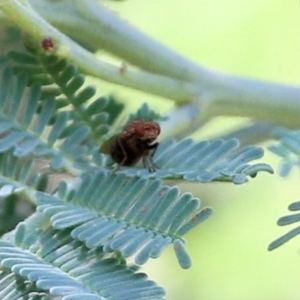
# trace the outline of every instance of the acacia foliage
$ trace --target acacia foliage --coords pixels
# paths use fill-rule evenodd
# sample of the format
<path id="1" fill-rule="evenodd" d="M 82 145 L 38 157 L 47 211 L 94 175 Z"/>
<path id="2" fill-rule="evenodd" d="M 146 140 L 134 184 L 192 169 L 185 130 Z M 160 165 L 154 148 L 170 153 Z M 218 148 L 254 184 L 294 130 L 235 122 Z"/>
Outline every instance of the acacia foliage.
<path id="1" fill-rule="evenodd" d="M 192 138 L 181 141 L 170 139 L 163 140 L 153 157 L 159 168 L 154 174 L 138 166 L 116 169 L 110 165 L 110 160 L 99 152 L 99 147 L 111 132 L 115 132 L 118 120 L 123 111 L 123 106 L 109 96 L 97 96 L 97 90 L 85 84 L 85 76 L 79 72 L 77 67 L 64 60 L 39 53 L 19 53 L 13 52 L 8 55 L 0 84 L 0 191 L 3 201 L 9 201 L 14 197 L 18 201 L 28 200 L 36 206 L 36 210 L 29 219 L 18 225 L 17 230 L 5 235 L 0 244 L 1 282 L 14 287 L 15 293 L 8 293 L 3 283 L 1 292 L 4 298 L 15 299 L 25 295 L 30 299 L 37 297 L 48 299 L 58 296 L 65 299 L 163 299 L 164 290 L 127 263 L 127 258 L 133 256 L 136 265 L 145 264 L 149 258 L 158 258 L 166 247 L 172 243 L 179 264 L 184 268 L 191 267 L 191 259 L 186 250 L 184 235 L 212 215 L 212 208 L 200 206 L 200 200 L 189 193 L 181 194 L 179 188 L 165 185 L 162 180 L 180 180 L 205 182 L 224 181 L 242 184 L 261 171 L 273 172 L 271 167 L 263 163 L 252 163 L 263 156 L 262 149 L 253 145 L 241 149 L 237 139 L 195 142 Z M 161 116 L 145 105 L 128 119 L 140 118 L 162 120 Z M 57 183 L 50 180 L 59 176 L 62 180 Z"/>

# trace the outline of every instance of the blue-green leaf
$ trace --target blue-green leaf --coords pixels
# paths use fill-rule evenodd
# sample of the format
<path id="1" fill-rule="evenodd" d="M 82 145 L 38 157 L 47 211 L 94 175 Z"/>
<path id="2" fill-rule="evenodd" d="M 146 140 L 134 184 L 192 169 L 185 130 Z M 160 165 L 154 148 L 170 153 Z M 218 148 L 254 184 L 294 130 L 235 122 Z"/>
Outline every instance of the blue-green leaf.
<path id="1" fill-rule="evenodd" d="M 145 263 L 150 257 L 155 258 L 161 254 L 164 248 L 176 240 L 181 239 L 184 234 L 210 216 L 213 211 L 209 208 L 200 209 L 200 201 L 189 194 L 180 195 L 178 188 L 170 188 L 162 185 L 159 180 L 149 181 L 149 179 L 135 177 L 129 178 L 122 174 L 107 173 L 102 171 L 94 174 L 85 173 L 82 177 L 82 183 L 75 189 L 68 192 L 64 183 L 59 190 L 59 197 L 42 193 L 37 193 L 39 211 L 50 219 L 52 226 L 57 229 L 72 228 L 71 235 L 74 239 L 84 242 L 87 247 L 92 249 L 98 247 L 103 246 L 104 251 L 120 251 L 125 257 L 136 254 L 135 259 L 137 264 Z"/>
<path id="2" fill-rule="evenodd" d="M 0 273 L 0 292 L 6 289 L 1 280 L 14 286 L 19 285 L 19 289 L 25 294 L 34 293 L 38 295 L 44 292 L 53 296 L 60 296 L 64 299 L 103 299 L 128 300 L 132 299 L 143 300 L 146 296 L 151 299 L 162 299 L 165 291 L 147 278 L 145 274 L 135 272 L 117 259 L 107 255 L 100 248 L 90 250 L 78 241 L 72 240 L 69 230 L 58 231 L 48 226 L 46 230 L 43 222 L 37 214 L 33 219 L 19 225 L 17 229 L 16 238 L 17 246 L 0 240 L 0 264 L 7 271 Z M 19 283 L 24 283 L 26 280 L 27 284 L 23 286 Z M 13 297 L 9 299 L 21 299 Z M 7 290 L 4 295 L 8 295 Z"/>

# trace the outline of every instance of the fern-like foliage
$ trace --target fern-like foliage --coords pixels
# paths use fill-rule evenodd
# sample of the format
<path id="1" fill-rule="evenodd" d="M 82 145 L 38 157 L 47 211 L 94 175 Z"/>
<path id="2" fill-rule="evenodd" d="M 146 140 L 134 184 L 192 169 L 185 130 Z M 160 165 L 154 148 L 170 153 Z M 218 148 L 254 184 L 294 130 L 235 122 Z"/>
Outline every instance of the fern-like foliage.
<path id="1" fill-rule="evenodd" d="M 251 162 L 262 157 L 263 150 L 255 146 L 240 148 L 237 139 L 195 142 L 189 138 L 180 142 L 170 139 L 161 142 L 153 158 L 159 168 L 153 173 L 139 166 L 112 168 L 99 151 L 99 147 L 108 133 L 115 130 L 124 106 L 110 97 L 102 96 L 97 98 L 95 89 L 86 85 L 85 78 L 74 65 L 65 60 L 37 52 L 27 53 L 11 52 L 0 80 L 0 195 L 2 199 L 25 198 L 37 205 L 37 212 L 0 241 L 0 299 L 63 299 L 67 300 L 92 299 L 128 300 L 135 299 L 163 299 L 164 291 L 154 283 L 127 265 L 127 257 L 133 257 L 136 265 L 143 265 L 150 258 L 158 258 L 168 245 L 172 245 L 181 268 L 190 268 L 191 259 L 185 248 L 184 235 L 211 215 L 213 210 L 208 207 L 200 208 L 200 200 L 189 193 L 181 194 L 178 187 L 170 187 L 163 184 L 162 179 L 178 179 L 203 182 L 226 181 L 241 184 L 261 171 L 274 172 L 268 164 Z M 145 103 L 136 113 L 131 115 L 128 119 L 164 120 Z M 72 181 L 55 184 L 52 195 L 47 189 L 47 174 L 72 175 Z M 45 161 L 47 165 L 42 169 L 39 163 Z M 12 288 L 12 293 L 6 287 L 6 283 Z"/>
<path id="2" fill-rule="evenodd" d="M 118 259 L 106 255 L 101 248 L 88 249 L 81 242 L 74 240 L 70 237 L 70 230 L 55 230 L 50 227 L 46 229 L 38 228 L 37 223 L 44 223 L 40 216 L 36 216 L 34 222 L 21 223 L 17 229 L 15 243 L 0 241 L 0 261 L 3 281 L 10 283 L 11 287 L 18 287 L 15 291 L 11 292 L 8 297 L 7 289 L 1 289 L 6 298 L 1 299 L 21 299 L 20 295 L 36 295 L 44 292 L 48 295 L 59 296 L 66 300 L 97 300 L 112 299 L 116 300 L 147 299 L 163 299 L 164 291 L 153 282 L 148 280 L 145 274 L 136 273 L 125 265 Z"/>
<path id="3" fill-rule="evenodd" d="M 91 132 L 91 127 L 84 125 L 75 128 L 74 123 L 69 126 L 69 122 L 72 121 L 71 112 L 65 110 L 57 112 L 56 101 L 54 98 L 49 98 L 39 104 L 41 88 L 37 85 L 27 88 L 27 78 L 23 75 L 14 76 L 9 68 L 3 72 L 0 94 L 0 152 L 4 152 L 11 150 L 15 156 L 20 157 L 31 155 L 38 157 L 42 156 L 51 159 L 51 167 L 55 170 L 73 168 L 88 168 L 91 164 L 91 156 L 95 157 L 93 164 L 98 161 L 101 165 L 101 156 L 99 153 L 97 144 L 94 139 L 92 144 L 86 141 L 90 140 Z"/>
<path id="4" fill-rule="evenodd" d="M 203 141 L 198 143 L 189 138 L 179 142 L 172 139 L 168 139 L 160 144 L 154 156 L 155 164 L 160 168 L 154 173 L 149 173 L 148 169 L 136 168 L 122 168 L 119 172 L 129 176 L 152 177 L 164 179 L 182 179 L 190 181 L 198 181 L 207 183 L 213 181 L 230 181 L 236 184 L 241 184 L 247 181 L 249 176 L 254 177 L 262 170 L 273 174 L 273 169 L 268 164 L 260 163 L 250 165 L 249 162 L 261 158 L 264 152 L 260 147 L 254 146 L 239 148 L 239 143 L 237 139 L 225 140 Z"/>
<path id="5" fill-rule="evenodd" d="M 273 250 L 277 248 L 291 239 L 297 235 L 300 234 L 300 226 L 298 226 L 281 237 L 277 239 L 270 244 L 268 248 L 269 251 Z M 298 213 L 291 215 L 285 216 L 280 218 L 277 223 L 279 226 L 283 226 L 288 225 L 299 222 L 300 220 L 300 213 L 298 212 Z M 298 211 L 300 210 L 300 203 L 299 201 L 289 205 L 288 209 L 293 212 Z"/>
<path id="6" fill-rule="evenodd" d="M 64 60 L 60 60 L 55 57 L 42 54 L 37 54 L 12 52 L 8 55 L 12 59 L 13 69 L 15 73 L 25 73 L 29 80 L 29 84 L 39 84 L 42 86 L 41 99 L 55 98 L 57 108 L 67 107 L 71 107 L 71 117 L 74 122 L 74 130 L 83 124 L 90 127 L 92 137 L 96 140 L 100 139 L 109 130 L 108 121 L 108 114 L 105 110 L 106 106 L 111 111 L 113 110 L 108 107 L 109 97 L 102 97 L 95 99 L 90 104 L 90 100 L 95 96 L 96 91 L 94 87 L 84 85 L 85 81 L 85 76 L 79 72 L 77 67 Z M 123 106 L 112 103 L 113 109 L 119 112 L 122 110 Z"/>
<path id="7" fill-rule="evenodd" d="M 281 158 L 281 164 L 279 172 L 281 176 L 285 176 L 289 175 L 293 167 L 300 167 L 300 131 L 294 131 L 289 129 L 283 128 L 279 128 L 274 131 L 274 135 L 279 141 L 279 143 L 268 147 L 268 149 L 277 155 Z"/>
<path id="8" fill-rule="evenodd" d="M 60 184 L 57 196 L 41 193 L 37 193 L 38 203 L 38 211 L 49 217 L 53 228 L 58 229 L 72 228 L 71 235 L 72 237 L 85 243 L 88 248 L 103 246 L 103 250 L 107 252 L 118 251 L 125 257 L 135 255 L 135 263 L 140 264 L 145 263 L 149 257 L 157 258 L 168 245 L 172 242 L 180 265 L 184 268 L 190 267 L 191 261 L 184 247 L 182 236 L 210 216 L 212 212 L 212 208 L 199 209 L 200 201 L 188 193 L 180 196 L 178 187 L 163 186 L 160 180 L 149 181 L 148 179 L 135 177 L 129 179 L 123 174 L 115 174 L 101 171 L 95 174 L 84 174 L 79 188 L 68 191 L 66 184 Z"/>

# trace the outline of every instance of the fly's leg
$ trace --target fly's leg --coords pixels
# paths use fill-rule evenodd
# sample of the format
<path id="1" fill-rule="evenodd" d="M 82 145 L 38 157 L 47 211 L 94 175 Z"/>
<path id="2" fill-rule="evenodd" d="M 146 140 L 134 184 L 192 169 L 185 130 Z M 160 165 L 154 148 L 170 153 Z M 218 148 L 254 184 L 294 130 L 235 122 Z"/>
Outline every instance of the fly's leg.
<path id="1" fill-rule="evenodd" d="M 151 156 L 143 156 L 142 158 L 144 167 L 148 169 L 148 171 L 152 173 L 153 172 L 155 172 L 158 168 L 153 161 L 153 160 Z"/>
<path id="2" fill-rule="evenodd" d="M 120 164 L 119 165 L 119 166 L 123 166 L 125 162 L 127 159 L 127 154 L 122 143 L 122 140 L 119 139 L 117 142 L 122 151 L 123 157 L 124 157 Z"/>
<path id="3" fill-rule="evenodd" d="M 157 142 L 155 143 L 147 146 L 148 151 L 149 150 L 150 150 L 154 149 L 153 150 L 151 154 L 151 157 L 153 157 L 158 147 L 159 143 Z"/>
<path id="4" fill-rule="evenodd" d="M 148 169 L 150 173 L 151 172 L 155 172 L 157 168 L 158 170 L 159 168 L 155 163 L 153 160 L 153 157 L 156 151 L 159 144 L 159 143 L 155 142 L 157 143 L 151 144 L 153 145 L 148 145 L 148 150 L 153 150 L 150 156 L 143 156 L 143 163 L 144 167 Z"/>

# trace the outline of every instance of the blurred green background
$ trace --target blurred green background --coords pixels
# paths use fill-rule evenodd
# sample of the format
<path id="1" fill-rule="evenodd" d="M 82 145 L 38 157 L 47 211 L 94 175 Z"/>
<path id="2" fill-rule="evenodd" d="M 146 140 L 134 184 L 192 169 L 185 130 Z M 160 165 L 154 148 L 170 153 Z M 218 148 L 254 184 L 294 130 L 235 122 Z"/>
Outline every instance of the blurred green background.
<path id="1" fill-rule="evenodd" d="M 172 249 L 168 249 L 161 259 L 152 260 L 143 268 L 151 278 L 166 288 L 168 300 L 251 300 L 300 300 L 300 275 L 299 236 L 273 252 L 267 252 L 267 244 L 292 228 L 280 228 L 275 224 L 278 218 L 288 213 L 287 205 L 300 199 L 299 185 L 300 181 L 299 173 L 295 171 L 289 178 L 283 179 L 276 175 L 262 174 L 241 187 L 230 184 L 180 184 L 182 191 L 191 191 L 202 200 L 203 205 L 214 206 L 215 215 L 186 236 L 188 249 L 193 259 L 193 266 L 188 270 L 182 270 L 178 265 Z M 173 49 L 210 68 L 239 75 L 292 84 L 300 84 L 300 4 L 298 0 L 248 0 L 129 0 L 125 2 L 107 2 L 107 4 L 121 16 Z M 267 151 L 264 161 L 269 163 L 276 169 L 279 163 L 279 159 Z M 161 105 L 161 100 L 137 93 L 142 100 L 149 99 L 157 109 Z M 118 94 L 125 99 L 128 92 L 109 85 L 105 89 Z M 213 124 L 213 128 L 222 128 L 228 124 L 226 118 L 218 118 Z"/>

